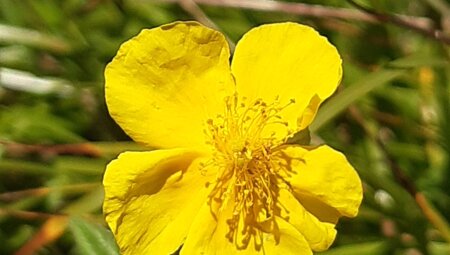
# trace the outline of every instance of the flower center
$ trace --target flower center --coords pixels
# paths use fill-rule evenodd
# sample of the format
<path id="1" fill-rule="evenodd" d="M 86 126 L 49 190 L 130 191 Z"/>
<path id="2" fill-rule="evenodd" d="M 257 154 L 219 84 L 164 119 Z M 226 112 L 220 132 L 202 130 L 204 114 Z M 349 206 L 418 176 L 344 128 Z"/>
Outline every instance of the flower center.
<path id="1" fill-rule="evenodd" d="M 270 105 L 259 99 L 249 103 L 246 98 L 240 98 L 236 94 L 225 99 L 225 111 L 223 115 L 219 115 L 214 119 L 207 120 L 207 128 L 206 132 L 209 138 L 209 144 L 213 146 L 214 152 L 213 164 L 217 166 L 220 170 L 209 197 L 211 205 L 217 202 L 217 214 L 232 205 L 231 218 L 227 220 L 230 230 L 227 236 L 230 241 L 234 241 L 239 246 L 246 247 L 254 234 L 259 231 L 270 232 L 274 226 L 274 217 L 277 213 L 277 200 L 280 184 L 283 182 L 279 175 L 283 168 L 279 168 L 279 162 L 272 156 L 279 146 L 285 143 L 287 138 L 290 134 L 287 123 L 283 122 L 279 113 L 290 105 L 295 103 L 293 99 L 287 105 L 281 105 L 277 97 Z M 282 138 L 274 130 L 286 132 Z"/>

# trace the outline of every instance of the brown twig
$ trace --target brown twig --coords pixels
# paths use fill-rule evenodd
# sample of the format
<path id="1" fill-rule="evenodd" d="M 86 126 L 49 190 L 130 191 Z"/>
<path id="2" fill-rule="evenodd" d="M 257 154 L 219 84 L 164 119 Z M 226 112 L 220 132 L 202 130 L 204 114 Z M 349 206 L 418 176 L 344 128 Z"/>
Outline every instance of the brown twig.
<path id="1" fill-rule="evenodd" d="M 15 191 L 10 192 L 0 193 L 0 200 L 8 202 L 13 201 L 20 199 L 24 197 L 33 196 L 44 196 L 48 194 L 53 191 L 83 191 L 90 190 L 94 188 L 99 186 L 101 184 L 95 183 L 84 183 L 80 184 L 76 184 L 56 187 L 45 187 Z"/>
<path id="2" fill-rule="evenodd" d="M 37 220 L 48 219 L 56 216 L 60 216 L 62 217 L 65 215 L 59 214 L 54 214 L 39 212 L 30 211 L 18 210 L 14 209 L 0 208 L 0 216 L 7 215 L 5 216 L 10 216 L 26 220 Z"/>
<path id="3" fill-rule="evenodd" d="M 142 1 L 163 2 L 167 3 L 184 2 L 189 1 L 198 4 L 213 6 L 227 7 L 256 10 L 288 13 L 298 15 L 321 18 L 334 18 L 346 20 L 352 20 L 373 23 L 381 23 L 388 22 L 394 25 L 412 30 L 412 31 L 446 44 L 450 44 L 450 37 L 446 35 L 443 31 L 434 28 L 434 23 L 430 19 L 423 17 L 419 17 L 404 15 L 382 13 L 372 9 L 363 6 L 351 0 L 347 1 L 359 10 L 343 8 L 328 7 L 319 5 L 312 5 L 308 4 L 283 2 L 268 0 L 140 0 Z"/>
<path id="4" fill-rule="evenodd" d="M 449 1 L 441 0 L 424 0 L 427 4 L 441 15 L 441 26 L 444 32 L 450 33 L 450 3 L 447 2 Z"/>
<path id="5" fill-rule="evenodd" d="M 279 12 L 305 16 L 321 18 L 334 18 L 346 20 L 360 21 L 372 23 L 380 23 L 380 20 L 373 16 L 362 11 L 345 8 L 339 8 L 317 5 L 266 0 L 191 0 L 198 4 L 213 6 L 236 8 L 264 11 Z M 433 23 L 430 19 L 423 17 L 418 17 L 402 15 L 395 15 L 395 16 L 407 21 L 417 27 L 425 29 L 429 29 L 433 28 Z M 180 0 L 139 0 L 141 1 L 145 1 L 169 3 L 175 3 Z"/>
<path id="6" fill-rule="evenodd" d="M 444 34 L 444 32 L 436 29 L 425 28 L 421 26 L 417 26 L 417 24 L 412 22 L 400 16 L 384 13 L 378 11 L 361 5 L 352 0 L 346 0 L 356 8 L 370 15 L 381 22 L 386 22 L 402 27 L 409 29 L 425 36 L 444 43 L 446 44 L 450 44 L 450 37 Z"/>
<path id="7" fill-rule="evenodd" d="M 57 239 L 63 234 L 67 227 L 69 218 L 65 216 L 53 216 L 48 218 L 38 231 L 21 247 L 13 255 L 31 255 L 36 254 L 39 249 L 43 246 L 47 244 L 52 242 Z"/>
<path id="8" fill-rule="evenodd" d="M 209 27 L 219 31 L 221 30 L 203 11 L 197 4 L 194 0 L 178 0 L 179 5 L 187 12 L 191 15 L 198 21 L 203 24 Z M 235 44 L 227 35 L 226 37 L 231 51 L 234 51 L 235 45 Z"/>
<path id="9" fill-rule="evenodd" d="M 179 5 L 187 12 L 193 16 L 196 20 L 209 27 L 218 30 L 219 28 L 201 9 L 196 3 L 195 1 L 191 0 L 178 0 Z"/>
<path id="10" fill-rule="evenodd" d="M 450 227 L 441 214 L 430 204 L 425 196 L 417 188 L 415 184 L 404 172 L 396 161 L 390 154 L 387 149 L 384 142 L 381 137 L 373 132 L 365 123 L 364 118 L 359 110 L 356 107 L 352 106 L 349 109 L 349 113 L 353 119 L 360 125 L 368 136 L 374 139 L 374 140 L 383 153 L 390 167 L 392 173 L 395 179 L 413 198 L 425 217 L 441 234 L 444 239 L 450 244 Z"/>
<path id="11" fill-rule="evenodd" d="M 100 157 L 102 153 L 97 147 L 89 143 L 70 144 L 50 145 L 42 145 L 22 144 L 13 142 L 5 141 L 0 141 L 0 145 L 4 146 L 7 154 L 17 156 L 21 156 L 27 154 L 38 154 L 46 156 L 50 156 L 64 154 L 77 155 L 81 155 L 95 157 Z"/>

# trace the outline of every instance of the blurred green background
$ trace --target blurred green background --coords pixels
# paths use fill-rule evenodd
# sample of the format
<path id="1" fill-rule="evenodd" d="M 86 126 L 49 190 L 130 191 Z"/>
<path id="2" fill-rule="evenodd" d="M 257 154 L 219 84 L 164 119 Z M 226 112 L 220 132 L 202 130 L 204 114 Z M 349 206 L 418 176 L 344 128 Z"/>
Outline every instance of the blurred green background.
<path id="1" fill-rule="evenodd" d="M 357 2 L 371 10 L 364 10 L 348 1 L 331 0 L 327 1 L 199 0 L 121 0 L 0 0 L 0 254 L 118 254 L 111 235 L 105 226 L 101 210 L 103 195 L 101 181 L 105 165 L 124 150 L 147 150 L 132 142 L 108 116 L 103 93 L 103 69 L 115 54 L 120 44 L 145 28 L 153 27 L 176 20 L 196 20 L 219 29 L 234 43 L 249 29 L 263 23 L 293 21 L 314 26 L 337 47 L 344 61 L 344 76 L 339 92 L 324 104 L 310 130 L 313 144 L 326 143 L 343 152 L 355 166 L 364 182 L 364 199 L 359 216 L 353 220 L 342 219 L 338 225 L 338 237 L 330 250 L 320 254 L 333 255 L 397 254 L 418 255 L 450 255 L 450 112 L 450 53 L 448 37 L 450 33 L 450 2 L 445 0 L 361 0 Z"/>

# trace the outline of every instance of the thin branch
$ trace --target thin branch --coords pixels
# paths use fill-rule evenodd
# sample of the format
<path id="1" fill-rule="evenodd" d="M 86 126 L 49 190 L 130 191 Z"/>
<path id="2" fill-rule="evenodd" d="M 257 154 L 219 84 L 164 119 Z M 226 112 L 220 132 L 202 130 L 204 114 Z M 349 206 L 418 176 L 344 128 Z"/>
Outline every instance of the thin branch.
<path id="1" fill-rule="evenodd" d="M 444 17 L 450 15 L 450 4 L 446 2 L 443 0 L 425 0 L 426 3 L 428 3 L 428 5 L 438 12 Z"/>
<path id="2" fill-rule="evenodd" d="M 384 154 L 393 175 L 395 179 L 413 198 L 425 217 L 440 233 L 443 238 L 450 244 L 450 227 L 443 216 L 436 210 L 423 194 L 423 193 L 418 190 L 415 184 L 405 173 L 398 163 L 389 153 L 384 142 L 379 135 L 375 134 L 365 123 L 364 118 L 361 113 L 355 106 L 349 107 L 349 114 L 362 128 L 368 136 L 372 138 Z"/>
<path id="3" fill-rule="evenodd" d="M 195 18 L 196 20 L 205 25 L 216 30 L 221 30 L 203 11 L 197 4 L 194 0 L 178 0 L 179 5 L 187 12 Z M 227 36 L 226 38 L 230 47 L 230 51 L 234 51 L 235 45 L 235 43 Z"/>
<path id="4" fill-rule="evenodd" d="M 193 16 L 196 20 L 205 25 L 209 27 L 214 29 L 219 30 L 219 27 L 206 15 L 196 3 L 195 1 L 191 0 L 178 0 L 179 5 L 187 12 Z"/>
<path id="5" fill-rule="evenodd" d="M 339 8 L 317 5 L 298 3 L 283 2 L 270 0 L 191 0 L 198 4 L 212 6 L 237 8 L 261 11 L 280 12 L 312 17 L 323 18 L 334 18 L 346 20 L 360 21 L 372 23 L 380 23 L 380 20 L 370 14 L 357 10 L 345 8 Z M 407 21 L 417 27 L 424 29 L 432 29 L 434 25 L 432 20 L 424 17 L 418 17 L 402 15 L 394 15 L 397 17 Z M 167 3 L 175 3 L 181 0 L 137 0 L 141 1 Z"/>
<path id="6" fill-rule="evenodd" d="M 4 141 L 0 141 L 0 145 L 4 146 L 6 153 L 19 156 L 25 154 L 38 154 L 46 156 L 50 155 L 50 156 L 62 154 L 79 155 L 89 156 L 94 157 L 100 157 L 102 153 L 96 146 L 89 143 L 70 144 L 50 145 L 41 145 L 23 144 Z"/>
<path id="7" fill-rule="evenodd" d="M 0 216 L 9 216 L 26 220 L 37 220 L 48 219 L 57 216 L 65 217 L 67 215 L 57 214 L 53 214 L 41 212 L 29 211 L 20 210 L 4 208 L 0 208 Z"/>
<path id="8" fill-rule="evenodd" d="M 432 8 L 439 13 L 440 13 L 441 17 L 441 25 L 442 29 L 447 33 L 450 33 L 450 3 L 449 3 L 444 0 L 422 0 L 424 1 Z"/>
<path id="9" fill-rule="evenodd" d="M 68 225 L 69 218 L 66 216 L 53 216 L 48 218 L 37 232 L 23 245 L 19 248 L 20 249 L 13 254 L 16 255 L 29 255 L 36 254 L 39 249 L 43 246 L 52 242 L 60 237 L 65 231 Z"/>
<path id="10" fill-rule="evenodd" d="M 44 196 L 54 191 L 69 192 L 83 192 L 97 187 L 101 184 L 97 183 L 83 183 L 79 184 L 68 185 L 55 187 L 44 187 L 15 191 L 0 193 L 0 201 L 4 201 L 9 202 L 17 200 L 26 197 L 35 196 L 33 197 Z"/>
<path id="11" fill-rule="evenodd" d="M 435 29 L 429 29 L 419 26 L 411 21 L 395 15 L 384 13 L 378 11 L 361 5 L 352 0 L 346 0 L 351 4 L 360 10 L 375 18 L 381 22 L 388 22 L 395 25 L 409 29 L 432 39 L 442 42 L 446 44 L 450 44 L 450 39 L 443 31 Z"/>

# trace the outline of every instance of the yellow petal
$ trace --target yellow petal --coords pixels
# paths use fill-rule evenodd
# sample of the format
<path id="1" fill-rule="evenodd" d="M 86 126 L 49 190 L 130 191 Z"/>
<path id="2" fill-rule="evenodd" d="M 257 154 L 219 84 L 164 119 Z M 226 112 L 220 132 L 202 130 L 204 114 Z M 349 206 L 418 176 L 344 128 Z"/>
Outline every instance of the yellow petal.
<path id="1" fill-rule="evenodd" d="M 256 254 L 267 255 L 277 255 L 296 254 L 307 255 L 312 254 L 311 249 L 304 237 L 295 227 L 280 218 L 276 219 L 277 230 L 273 233 L 265 233 L 256 231 L 254 236 L 252 236 L 247 246 L 238 246 L 233 242 L 228 239 L 228 236 L 230 228 L 227 222 L 230 218 L 233 212 L 233 207 L 231 202 L 219 214 L 213 216 L 210 206 L 205 204 L 195 219 L 192 225 L 181 251 L 180 255 L 198 255 L 202 254 L 213 255 L 221 255 L 225 254 L 230 255 L 252 255 Z M 243 221 L 242 220 L 236 234 L 238 239 L 242 238 Z"/>
<path id="2" fill-rule="evenodd" d="M 285 180 L 290 184 L 296 197 L 304 207 L 322 221 L 335 223 L 339 216 L 353 217 L 357 215 L 359 206 L 362 199 L 362 186 L 360 178 L 356 172 L 346 159 L 344 155 L 327 146 L 321 146 L 314 149 L 308 150 L 299 146 L 289 146 L 280 151 L 278 155 L 281 162 L 288 165 L 289 170 L 291 171 L 290 176 L 284 176 Z"/>
<path id="3" fill-rule="evenodd" d="M 280 237 L 279 242 L 273 238 L 266 238 L 264 243 L 265 253 L 260 253 L 266 255 L 285 255 L 290 254 L 312 255 L 311 249 L 309 248 L 308 244 L 302 234 L 299 232 L 291 225 L 279 217 L 277 220 L 277 225 L 279 229 L 279 233 Z"/>
<path id="4" fill-rule="evenodd" d="M 210 207 L 206 202 L 197 215 L 192 224 L 184 244 L 180 253 L 182 255 L 197 255 L 204 254 L 210 255 L 235 254 L 235 246 L 229 241 L 227 236 L 228 232 L 228 226 L 226 222 L 227 218 L 232 214 L 227 212 L 217 215 L 213 215 Z M 243 250 L 240 254 L 252 254 L 249 250 Z M 230 206 L 228 209 L 232 209 Z"/>
<path id="5" fill-rule="evenodd" d="M 232 62 L 232 72 L 235 77 L 237 87 L 239 94 L 250 99 L 260 98 L 269 103 L 279 96 L 281 106 L 288 104 L 292 98 L 296 103 L 285 108 L 280 114 L 292 130 L 299 131 L 310 124 L 320 103 L 332 94 L 340 83 L 342 74 L 341 59 L 335 47 L 328 42 L 326 38 L 322 37 L 311 27 L 294 23 L 279 23 L 260 26 L 249 31 L 238 43 Z"/>
<path id="6" fill-rule="evenodd" d="M 183 242 L 193 219 L 201 206 L 206 200 L 207 194 L 206 184 L 211 178 L 200 166 L 199 153 L 178 149 L 172 150 L 161 150 L 149 152 L 126 152 L 122 154 L 108 165 L 104 178 L 105 198 L 103 209 L 106 216 L 106 220 L 112 231 L 123 255 L 140 254 L 157 254 L 165 255 L 174 253 Z"/>
<path id="7" fill-rule="evenodd" d="M 218 32 L 205 27 L 195 22 L 177 22 L 148 30 L 143 30 L 140 34 L 123 44 L 115 57 L 107 67 L 105 73 L 105 89 L 107 106 L 111 115 L 124 131 L 136 141 L 159 148 L 187 147 L 203 144 L 205 139 L 203 131 L 206 120 L 223 112 L 223 99 L 234 87 L 229 68 L 229 48 L 223 35 Z"/>
<path id="8" fill-rule="evenodd" d="M 281 214 L 280 216 L 286 220 L 290 224 L 298 230 L 304 237 L 313 251 L 323 251 L 329 248 L 335 238 L 336 234 L 335 225 L 330 223 L 319 221 L 315 216 L 308 212 L 290 192 L 285 189 L 280 189 L 278 200 L 280 204 Z"/>

